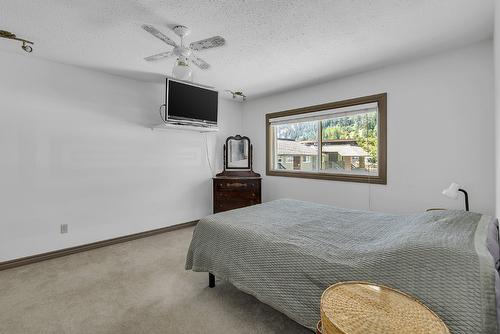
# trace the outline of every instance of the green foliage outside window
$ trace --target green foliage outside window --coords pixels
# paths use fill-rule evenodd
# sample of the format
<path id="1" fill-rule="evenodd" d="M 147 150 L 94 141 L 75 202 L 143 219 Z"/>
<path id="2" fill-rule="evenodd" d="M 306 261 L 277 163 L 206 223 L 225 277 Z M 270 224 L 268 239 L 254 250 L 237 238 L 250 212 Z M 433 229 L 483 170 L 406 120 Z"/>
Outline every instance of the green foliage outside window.
<path id="1" fill-rule="evenodd" d="M 323 127 L 322 139 L 325 140 L 352 139 L 356 141 L 357 145 L 364 149 L 368 153 L 369 153 L 373 162 L 377 162 L 377 150 L 378 146 L 377 129 L 377 112 L 371 112 L 353 116 L 349 116 L 330 119 L 322 121 L 322 129 Z"/>

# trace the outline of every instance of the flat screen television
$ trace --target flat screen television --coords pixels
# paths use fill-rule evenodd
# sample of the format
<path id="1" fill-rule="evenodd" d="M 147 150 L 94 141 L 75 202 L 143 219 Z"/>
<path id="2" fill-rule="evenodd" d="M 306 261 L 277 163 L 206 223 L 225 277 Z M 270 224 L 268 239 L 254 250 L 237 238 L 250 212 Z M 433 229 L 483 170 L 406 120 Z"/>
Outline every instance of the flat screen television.
<path id="1" fill-rule="evenodd" d="M 167 78 L 166 82 L 165 121 L 203 125 L 216 125 L 218 113 L 218 91 L 198 85 L 184 82 L 169 78 Z"/>

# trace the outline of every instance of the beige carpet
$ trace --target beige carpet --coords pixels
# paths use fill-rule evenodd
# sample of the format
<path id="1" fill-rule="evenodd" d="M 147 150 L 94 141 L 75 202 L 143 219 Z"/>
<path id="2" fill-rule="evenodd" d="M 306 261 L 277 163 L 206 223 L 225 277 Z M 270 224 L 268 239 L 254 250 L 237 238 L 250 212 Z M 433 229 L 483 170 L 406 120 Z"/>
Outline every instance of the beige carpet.
<path id="1" fill-rule="evenodd" d="M 0 272 L 0 333 L 204 333 L 288 333 L 312 333 L 285 316 L 252 297 L 241 292 L 228 283 L 218 280 L 215 289 L 207 288 L 208 278 L 206 273 L 196 273 L 184 270 L 185 257 L 193 229 L 188 228 L 163 234 L 13 269 Z"/>

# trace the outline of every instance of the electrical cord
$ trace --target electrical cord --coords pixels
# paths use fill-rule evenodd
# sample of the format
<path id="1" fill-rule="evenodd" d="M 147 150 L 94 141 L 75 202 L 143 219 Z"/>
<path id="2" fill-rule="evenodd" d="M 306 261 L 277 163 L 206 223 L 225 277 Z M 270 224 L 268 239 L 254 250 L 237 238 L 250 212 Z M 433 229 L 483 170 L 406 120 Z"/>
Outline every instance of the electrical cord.
<path id="1" fill-rule="evenodd" d="M 160 117 L 165 124 L 166 121 L 164 115 L 162 113 L 162 108 L 167 106 L 165 105 L 167 104 L 164 104 L 160 105 L 160 106 L 158 110 Z"/>
<path id="2" fill-rule="evenodd" d="M 211 175 L 213 176 L 215 172 L 214 171 L 210 157 L 209 152 L 208 137 L 209 133 L 207 132 L 204 137 L 205 139 L 205 145 L 206 157 L 210 171 Z M 161 104 L 158 110 L 160 117 L 165 124 L 166 122 L 163 112 L 162 114 L 162 108 L 166 106 L 165 104 Z"/>
<path id="3" fill-rule="evenodd" d="M 210 172 L 212 176 L 215 174 L 210 157 L 209 152 L 208 138 L 209 134 L 210 133 L 206 132 L 204 137 L 205 139 L 205 145 L 206 157 L 210 171 Z M 165 124 L 166 122 L 166 121 L 162 112 L 162 108 L 166 106 L 165 104 L 161 104 L 158 110 L 160 117 Z"/>
<path id="4" fill-rule="evenodd" d="M 206 131 L 204 138 L 205 136 L 205 144 L 206 156 L 211 175 L 212 176 L 215 174 L 214 169 L 213 169 L 209 153 L 209 149 L 208 140 L 209 133 L 207 132 Z"/>
<path id="5" fill-rule="evenodd" d="M 368 185 L 368 211 L 372 211 L 372 184 L 370 176 L 368 171 L 367 179 Z M 368 117 L 366 114 L 366 133 L 367 137 L 366 139 L 367 147 L 367 151 L 368 149 L 368 133 L 369 129 L 368 122 Z M 365 165 L 366 163 L 366 159 L 364 156 L 363 159 L 365 159 Z"/>

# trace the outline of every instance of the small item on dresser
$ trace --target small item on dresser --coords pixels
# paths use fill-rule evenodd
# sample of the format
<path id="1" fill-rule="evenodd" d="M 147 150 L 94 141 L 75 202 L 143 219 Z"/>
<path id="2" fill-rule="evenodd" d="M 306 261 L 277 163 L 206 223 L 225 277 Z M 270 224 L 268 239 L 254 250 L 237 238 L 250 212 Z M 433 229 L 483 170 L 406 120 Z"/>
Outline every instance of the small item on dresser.
<path id="1" fill-rule="evenodd" d="M 245 136 L 235 135 L 227 138 L 223 150 L 224 166 L 224 170 L 213 178 L 213 209 L 214 213 L 240 208 L 261 203 L 261 176 L 253 171 L 252 157 L 253 149 L 249 138 Z"/>
<path id="2" fill-rule="evenodd" d="M 326 289 L 321 298 L 321 321 L 316 332 L 324 334 L 377 334 L 381 333 L 388 334 L 450 334 L 449 330 L 442 320 L 431 310 L 415 298 L 395 289 L 365 282 L 343 282 L 335 284 Z"/>

